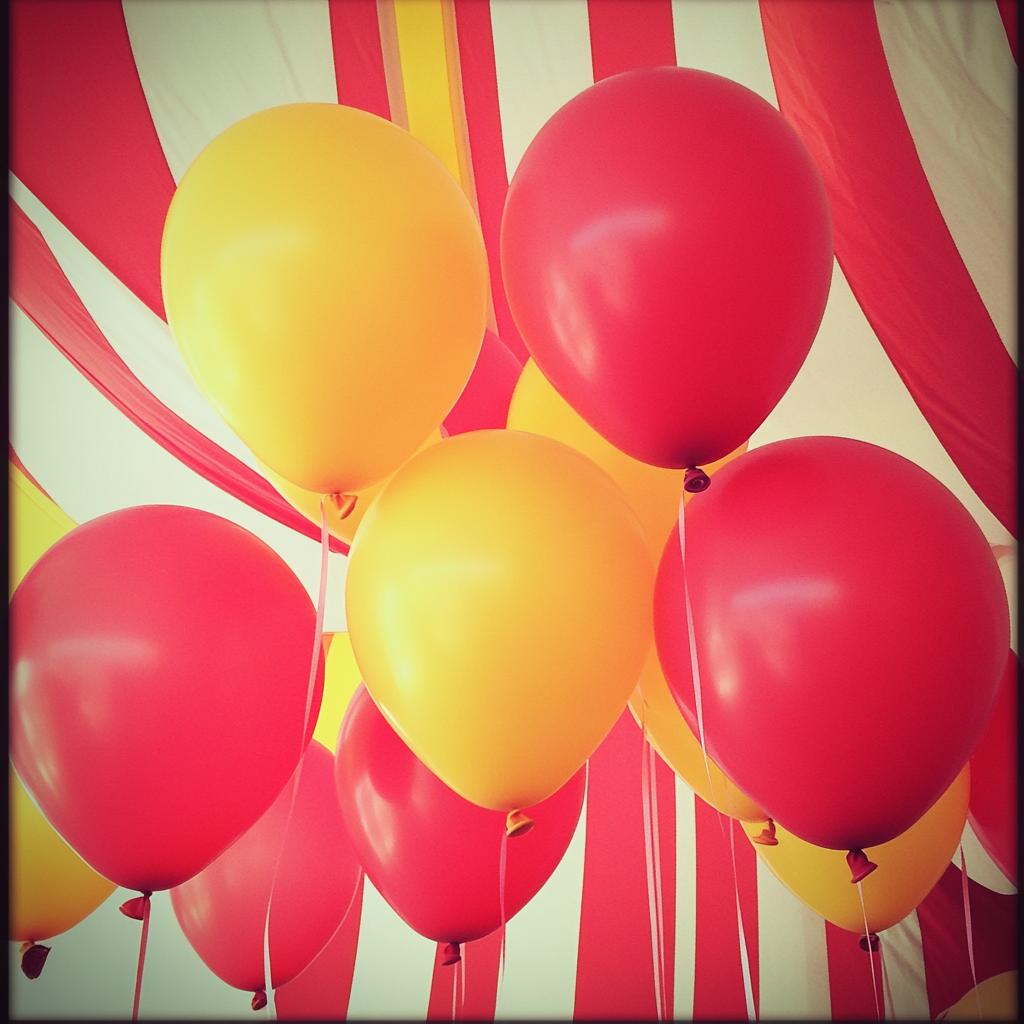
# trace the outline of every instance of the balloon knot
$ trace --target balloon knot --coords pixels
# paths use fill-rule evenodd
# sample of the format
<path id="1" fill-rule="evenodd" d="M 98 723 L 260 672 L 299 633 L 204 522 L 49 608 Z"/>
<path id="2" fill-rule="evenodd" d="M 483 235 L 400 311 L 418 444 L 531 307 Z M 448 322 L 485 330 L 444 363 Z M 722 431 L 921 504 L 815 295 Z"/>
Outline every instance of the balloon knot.
<path id="1" fill-rule="evenodd" d="M 759 845 L 772 846 L 778 846 L 778 841 L 774 821 L 769 817 L 767 823 L 767 827 L 757 836 L 752 838 L 752 842 Z"/>
<path id="2" fill-rule="evenodd" d="M 31 942 L 22 945 L 21 969 L 27 978 L 34 980 L 39 977 L 51 947 Z"/>
<path id="3" fill-rule="evenodd" d="M 253 1011 L 258 1011 L 264 1008 L 267 1004 L 267 996 L 265 991 L 261 989 L 255 992 L 251 1001 L 251 1006 Z"/>
<path id="4" fill-rule="evenodd" d="M 869 861 L 865 853 L 859 849 L 849 850 L 846 858 L 852 874 L 851 883 L 859 883 L 877 868 L 877 864 Z"/>
<path id="5" fill-rule="evenodd" d="M 145 909 L 152 892 L 143 892 L 143 895 L 129 900 L 122 904 L 119 908 L 122 914 L 130 918 L 140 921 L 144 919 Z"/>
<path id="6" fill-rule="evenodd" d="M 451 966 L 462 960 L 460 943 L 450 942 L 444 946 L 443 953 L 442 966 Z"/>
<path id="7" fill-rule="evenodd" d="M 684 477 L 683 488 L 686 492 L 697 493 L 704 491 L 709 487 L 711 482 L 709 477 L 702 469 L 695 467 L 691 467 L 686 470 Z"/>
<path id="8" fill-rule="evenodd" d="M 336 492 L 325 495 L 326 500 L 333 506 L 338 514 L 338 518 L 342 520 L 346 519 L 353 511 L 356 505 L 358 496 L 354 494 L 347 494 L 339 492 Z"/>
<path id="9" fill-rule="evenodd" d="M 523 835 L 531 831 L 534 826 L 535 822 L 530 818 L 521 810 L 513 810 L 508 813 L 506 821 L 506 836 L 510 838 Z"/>
<path id="10" fill-rule="evenodd" d="M 879 949 L 879 938 L 877 934 L 870 932 L 868 936 L 860 936 L 859 941 L 859 945 L 862 950 L 867 952 L 869 947 L 869 938 L 870 940 L 870 952 L 877 952 Z"/>

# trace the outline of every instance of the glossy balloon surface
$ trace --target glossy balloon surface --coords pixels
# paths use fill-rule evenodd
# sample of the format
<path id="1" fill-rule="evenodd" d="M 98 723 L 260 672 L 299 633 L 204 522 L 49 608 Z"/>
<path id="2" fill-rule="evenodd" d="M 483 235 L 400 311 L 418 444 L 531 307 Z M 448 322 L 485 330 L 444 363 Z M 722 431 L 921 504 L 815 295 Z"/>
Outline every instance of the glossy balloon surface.
<path id="1" fill-rule="evenodd" d="M 77 528 L 45 553 L 17 588 L 11 606 L 11 753 L 17 772 L 56 830 L 99 873 L 119 885 L 144 891 L 171 888 L 201 870 L 260 817 L 292 774 L 316 721 L 322 687 L 322 659 L 315 685 L 305 741 L 303 731 L 316 613 L 301 583 L 276 553 L 243 528 L 206 512 L 174 506 L 147 506 L 110 513 Z"/>
<path id="2" fill-rule="evenodd" d="M 346 586 L 347 623 L 357 663 L 373 698 L 422 761 L 460 795 L 484 807 L 509 810 L 538 803 L 566 783 L 596 748 L 624 709 L 650 645 L 653 568 L 641 526 L 619 487 L 590 460 L 562 443 L 527 432 L 473 431 L 443 440 L 408 462 L 368 510 L 352 548 Z"/>
<path id="3" fill-rule="evenodd" d="M 765 445 L 724 468 L 686 514 L 686 554 L 708 750 L 727 775 L 781 825 L 807 842 L 840 850 L 876 846 L 905 832 L 945 792 L 971 755 L 986 726 L 1005 666 L 1009 634 L 1007 601 L 998 569 L 979 527 L 953 494 L 922 469 L 885 449 L 844 438 L 807 437 Z M 660 664 L 693 729 L 696 725 L 679 545 L 677 534 L 667 543 L 656 585 L 655 626 Z"/>
<path id="4" fill-rule="evenodd" d="M 309 745 L 302 766 L 294 808 L 289 821 L 294 785 L 290 781 L 264 815 L 233 845 L 193 878 L 171 890 L 171 900 L 177 920 L 193 949 L 220 979 L 239 989 L 254 991 L 264 989 L 264 934 L 268 901 L 271 905 L 269 936 L 272 984 L 277 987 L 296 977 L 328 942 L 350 906 L 361 877 L 361 868 L 341 817 L 334 785 L 334 757 L 316 740 Z"/>
<path id="5" fill-rule="evenodd" d="M 510 185 L 502 222 L 501 262 L 509 305 L 527 347 L 548 380 L 591 426 L 618 448 L 641 461 L 671 469 L 703 465 L 722 458 L 746 441 L 784 394 L 810 349 L 824 310 L 832 272 L 831 223 L 825 189 L 811 157 L 793 129 L 769 103 L 736 82 L 699 70 L 663 66 L 613 76 L 580 93 L 552 116 L 526 149 Z"/>
<path id="6" fill-rule="evenodd" d="M 418 760 L 377 709 L 364 685 L 359 687 L 345 717 L 336 758 L 337 786 L 342 812 L 366 874 L 395 911 L 417 932 L 436 941 L 465 942 L 485 936 L 500 927 L 500 850 L 507 814 L 474 806 L 449 788 Z M 586 771 L 582 768 L 552 796 L 525 811 L 536 823 L 531 831 L 506 841 L 505 918 L 511 918 L 533 897 L 558 865 L 575 831 L 583 803 Z"/>
<path id="7" fill-rule="evenodd" d="M 406 130 L 364 111 L 332 103 L 301 103 L 273 107 L 244 118 L 217 136 L 197 157 L 178 186 L 167 215 L 160 254 L 163 297 L 172 334 L 201 390 L 259 460 L 295 485 L 315 493 L 356 492 L 377 483 L 408 459 L 451 410 L 471 373 L 485 331 L 488 281 L 486 256 L 478 222 L 464 193 L 440 161 Z"/>

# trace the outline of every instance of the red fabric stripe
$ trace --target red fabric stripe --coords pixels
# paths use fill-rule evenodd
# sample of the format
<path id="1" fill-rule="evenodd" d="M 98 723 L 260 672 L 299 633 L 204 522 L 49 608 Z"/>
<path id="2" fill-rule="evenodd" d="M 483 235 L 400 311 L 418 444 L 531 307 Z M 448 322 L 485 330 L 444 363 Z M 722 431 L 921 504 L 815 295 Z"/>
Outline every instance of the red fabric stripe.
<path id="1" fill-rule="evenodd" d="M 175 187 L 150 114 L 134 62 L 121 5 L 117 0 L 16 0 L 10 5 L 11 47 L 11 170 L 105 265 L 157 314 L 164 317 L 159 272 L 160 245 L 165 216 Z"/>
<path id="2" fill-rule="evenodd" d="M 36 325 L 99 391 L 152 439 L 205 479 L 279 522 L 319 541 L 320 529 L 291 507 L 266 480 L 199 432 L 156 399 L 128 369 L 91 318 L 39 232 L 17 204 L 10 200 L 11 273 L 9 294 Z M 349 547 L 331 537 L 331 549 L 347 553 Z"/>
<path id="3" fill-rule="evenodd" d="M 442 966 L 442 951 L 447 943 L 437 943 L 427 1016 L 428 1020 L 452 1020 L 453 986 L 456 1006 L 455 1020 L 493 1020 L 496 1003 L 501 937 L 500 929 L 483 938 L 462 945 L 463 963 L 447 967 Z M 465 999 L 462 998 L 462 973 L 465 967 Z"/>
<path id="4" fill-rule="evenodd" d="M 500 267 L 500 226 L 508 185 L 502 136 L 490 12 L 488 0 L 455 0 L 456 24 L 467 127 L 480 220 L 489 262 L 492 296 L 498 332 L 501 340 L 522 364 L 528 359 L 528 351 L 515 325 L 506 299 Z"/>
<path id="5" fill-rule="evenodd" d="M 630 70 L 676 64 L 671 0 L 588 0 L 588 8 L 594 82 Z"/>
<path id="6" fill-rule="evenodd" d="M 656 1001 L 641 795 L 642 734 L 627 708 L 590 760 L 586 812 L 586 840 L 574 1019 L 656 1019 Z M 659 818 L 663 856 L 662 873 L 666 939 L 674 933 L 674 838 L 675 826 L 673 789 L 665 771 L 658 768 Z M 671 993 L 674 946 L 666 942 L 665 968 Z"/>
<path id="7" fill-rule="evenodd" d="M 339 103 L 364 110 L 386 119 L 391 119 L 378 21 L 376 0 L 329 0 L 329 14 Z"/>
<path id="8" fill-rule="evenodd" d="M 354 970 L 360 923 L 363 883 L 361 878 L 352 906 L 340 927 L 325 947 L 298 976 L 275 991 L 275 1006 L 278 1019 L 285 1020 L 346 1019 Z"/>
<path id="9" fill-rule="evenodd" d="M 973 988 L 968 950 L 960 870 L 951 863 L 941 879 L 917 909 L 921 932 L 930 1014 L 933 1019 L 960 999 Z M 976 971 L 979 983 L 998 974 L 1018 969 L 1018 898 L 1016 894 L 1009 895 L 996 893 L 969 879 L 969 890 Z"/>
<path id="10" fill-rule="evenodd" d="M 972 488 L 1008 530 L 1016 535 L 1015 427 L 1017 372 L 966 269 L 928 184 L 891 80 L 872 4 L 839 0 L 824 4 L 809 0 L 761 1 L 761 16 L 780 108 L 803 138 L 823 174 L 831 201 L 837 256 L 866 317 L 929 424 Z"/>
<path id="11" fill-rule="evenodd" d="M 747 1019 L 735 902 L 736 885 L 733 878 L 729 828 L 734 828 L 737 876 L 754 1000 L 755 1011 L 759 1013 L 759 986 L 756 854 L 735 820 L 722 815 L 700 798 L 695 798 L 697 900 L 696 905 L 695 962 L 693 1019 Z"/>
<path id="12" fill-rule="evenodd" d="M 1014 60 L 1018 62 L 1018 0 L 996 0 L 1000 16 L 1004 26 L 1008 41 Z"/>
<path id="13" fill-rule="evenodd" d="M 53 500 L 49 495 L 27 469 L 21 461 L 9 440 L 9 461 L 20 470 L 23 474 L 41 493 L 52 501 Z"/>
<path id="14" fill-rule="evenodd" d="M 877 1019 L 875 999 L 872 995 L 872 972 L 870 957 L 859 945 L 860 936 L 825 921 L 832 1020 L 853 1020 L 872 1021 Z M 877 1011 L 884 1018 L 883 985 L 880 953 L 874 954 L 875 990 L 878 998 Z"/>

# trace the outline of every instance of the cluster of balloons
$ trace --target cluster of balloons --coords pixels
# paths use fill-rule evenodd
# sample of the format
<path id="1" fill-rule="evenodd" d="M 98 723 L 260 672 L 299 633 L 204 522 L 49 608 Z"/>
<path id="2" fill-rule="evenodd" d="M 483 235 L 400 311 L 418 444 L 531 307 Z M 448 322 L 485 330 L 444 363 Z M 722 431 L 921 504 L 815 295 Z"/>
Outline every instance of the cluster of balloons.
<path id="1" fill-rule="evenodd" d="M 332 752 L 311 741 L 324 677 L 313 606 L 281 558 L 245 531 L 210 514 L 170 506 L 127 509 L 86 524 L 52 546 L 12 598 L 14 767 L 50 823 L 103 879 L 147 893 L 167 887 L 187 938 L 219 977 L 263 1000 L 265 929 L 275 987 L 296 976 L 335 932 L 358 890 L 362 870 L 413 929 L 454 947 L 500 928 L 546 881 L 567 847 L 583 805 L 583 766 L 628 704 L 663 757 L 712 804 L 747 823 L 771 869 L 821 913 L 855 930 L 843 853 L 867 850 L 882 869 L 865 892 L 877 928 L 897 920 L 925 894 L 956 845 L 968 806 L 967 761 L 987 724 L 1006 663 L 1009 622 L 1000 574 L 978 527 L 947 490 L 917 467 L 885 450 L 843 438 L 801 438 L 746 452 L 746 441 L 787 390 L 810 348 L 825 306 L 832 265 L 830 217 L 822 181 L 804 146 L 775 109 L 747 89 L 706 72 L 664 67 L 607 78 L 561 108 L 528 147 L 507 194 L 500 256 L 509 304 L 532 357 L 522 372 L 487 324 L 487 258 L 471 205 L 439 160 L 399 127 L 360 111 L 325 103 L 282 106 L 246 118 L 212 141 L 182 179 L 167 216 L 162 253 L 163 294 L 172 332 L 200 388 L 293 505 L 352 545 L 345 596 L 350 642 L 361 679 Z"/>

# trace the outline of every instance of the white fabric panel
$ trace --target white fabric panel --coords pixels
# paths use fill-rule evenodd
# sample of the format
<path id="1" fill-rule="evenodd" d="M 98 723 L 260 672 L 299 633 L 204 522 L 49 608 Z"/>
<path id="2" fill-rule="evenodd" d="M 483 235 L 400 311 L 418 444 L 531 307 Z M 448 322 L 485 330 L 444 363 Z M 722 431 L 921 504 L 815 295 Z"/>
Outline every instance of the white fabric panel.
<path id="1" fill-rule="evenodd" d="M 9 177 L 10 194 L 39 230 L 71 285 L 110 344 L 144 386 L 164 404 L 204 435 L 259 472 L 255 459 L 244 444 L 225 423 L 202 394 L 188 370 L 165 322 L 148 308 L 75 237 L 12 173 Z"/>
<path id="2" fill-rule="evenodd" d="M 898 3 L 878 2 L 875 6 L 880 34 L 896 92 L 932 191 L 963 259 L 1008 351 L 1016 362 L 1016 145 L 1016 96 L 1018 72 L 995 1 L 989 0 L 902 0 Z"/>
<path id="3" fill-rule="evenodd" d="M 206 481 L 167 452 L 132 423 L 86 380 L 15 304 L 11 303 L 11 387 L 10 428 L 13 447 L 28 469 L 61 508 L 79 524 L 115 510 L 147 504 L 177 504 L 202 509 L 240 524 L 270 545 L 291 567 L 315 603 L 319 591 L 320 545 L 269 518 Z M 344 585 L 348 559 L 333 553 L 330 558 L 325 630 L 345 630 Z"/>
<path id="4" fill-rule="evenodd" d="M 593 84 L 593 73 L 587 0 L 491 0 L 490 6 L 500 115 L 507 173 L 510 182 L 525 150 L 544 123 L 562 106 L 576 95 Z"/>
<path id="5" fill-rule="evenodd" d="M 778 106 L 763 34 L 758 0 L 671 0 L 677 65 L 711 72 L 734 80 L 756 92 L 773 105 Z"/>
<path id="6" fill-rule="evenodd" d="M 760 1019 L 831 1019 L 831 1009 L 825 924 L 824 919 L 806 906 L 784 886 L 758 856 L 757 866 L 760 1008 Z"/>
<path id="7" fill-rule="evenodd" d="M 437 943 L 419 935 L 402 920 L 366 877 L 364 887 L 358 944 L 347 1017 L 351 1019 L 426 1019 Z"/>
<path id="8" fill-rule="evenodd" d="M 578 826 L 563 858 L 549 879 L 533 899 L 507 923 L 504 974 L 497 994 L 495 1019 L 573 1019 L 576 973 L 581 912 L 586 825 L 586 803 L 585 799 Z"/>
<path id="9" fill-rule="evenodd" d="M 972 514 L 991 544 L 1012 544 L 1012 537 L 974 493 L 935 436 L 892 365 L 865 318 L 838 264 L 834 264 L 830 295 L 819 332 L 803 366 L 785 396 L 750 439 L 750 449 L 781 439 L 811 435 L 845 436 L 882 446 L 918 464 L 947 486 Z M 851 494 L 862 485 L 852 480 Z"/>
<path id="10" fill-rule="evenodd" d="M 693 1020 L 693 1009 L 695 972 L 696 904 L 696 853 L 695 794 L 683 780 L 675 776 L 676 825 L 676 921 L 674 971 L 674 1019 Z"/>
<path id="11" fill-rule="evenodd" d="M 296 102 L 338 102 L 327 0 L 290 0 L 286 3 L 250 0 L 122 0 L 133 55 L 156 129 L 174 180 L 178 183 L 196 156 L 218 134 L 242 118 L 269 107 Z"/>
<path id="12" fill-rule="evenodd" d="M 969 822 L 966 822 L 961 840 L 968 877 L 974 881 L 997 893 L 1006 894 L 1017 894 L 1017 888 L 1002 872 L 985 850 Z M 958 848 L 950 860 L 959 870 L 960 866 L 960 852 Z"/>
<path id="13" fill-rule="evenodd" d="M 905 919 L 888 929 L 879 932 L 880 945 L 891 992 L 893 1012 L 896 1020 L 931 1019 L 927 992 L 921 934 L 917 911 L 913 910 Z"/>

